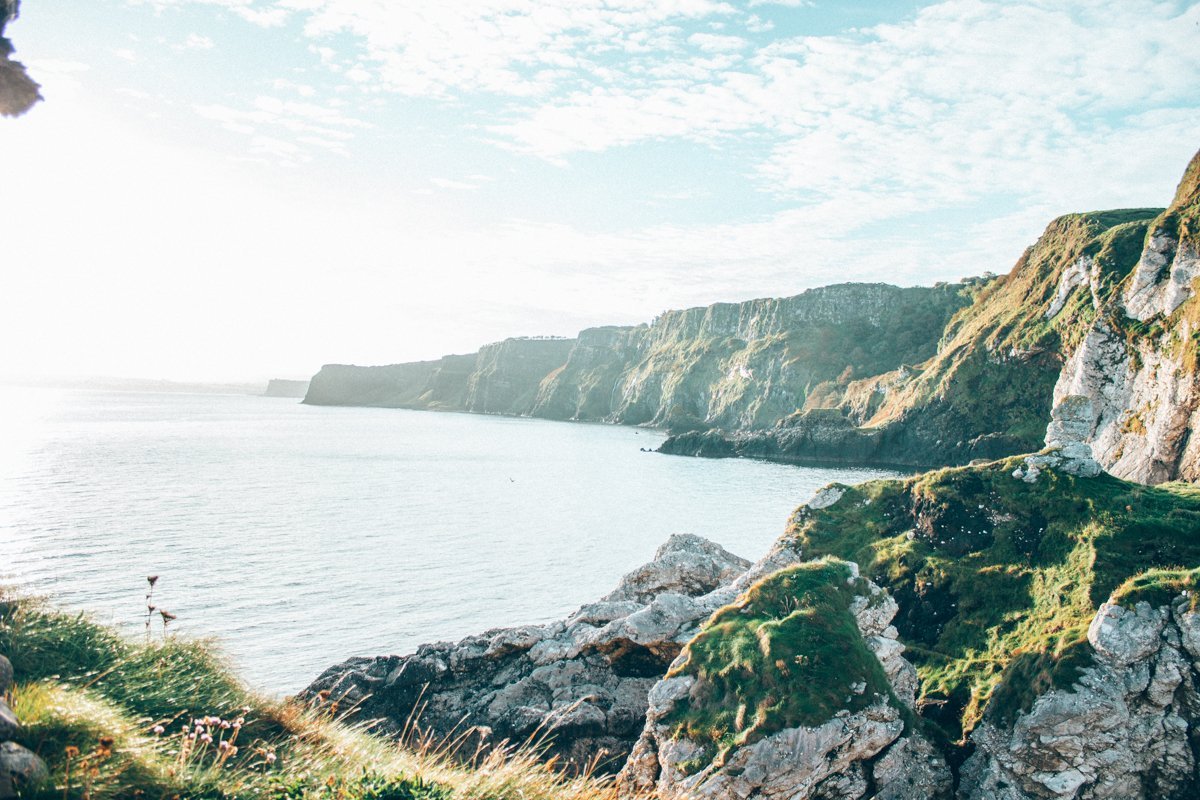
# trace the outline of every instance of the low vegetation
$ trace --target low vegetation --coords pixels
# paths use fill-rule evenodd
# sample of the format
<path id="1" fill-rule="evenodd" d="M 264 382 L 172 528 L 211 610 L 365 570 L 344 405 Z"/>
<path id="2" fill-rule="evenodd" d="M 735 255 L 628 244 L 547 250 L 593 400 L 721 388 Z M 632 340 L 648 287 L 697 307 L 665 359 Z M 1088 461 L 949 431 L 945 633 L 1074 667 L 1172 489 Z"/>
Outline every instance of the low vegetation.
<path id="1" fill-rule="evenodd" d="M 674 726 L 675 732 L 702 744 L 719 762 L 728 751 L 785 728 L 824 723 L 839 709 L 858 710 L 876 702 L 879 695 L 896 702 L 880 663 L 866 645 L 850 609 L 857 596 L 869 597 L 865 579 L 855 576 L 850 565 L 837 560 L 821 560 L 788 568 L 759 582 L 732 604 L 716 612 L 687 646 L 681 663 L 670 674 L 695 676 L 698 686 L 689 702 L 681 702 L 666 723 Z"/>
<path id="2" fill-rule="evenodd" d="M 537 742 L 470 754 L 456 752 L 454 741 L 439 745 L 412 735 L 402 744 L 370 735 L 366 729 L 288 702 L 266 699 L 246 689 L 208 643 L 172 637 L 150 642 L 133 641 L 84 616 L 62 613 L 37 600 L 7 597 L 0 606 L 0 650 L 12 659 L 18 679 L 12 702 L 25 727 L 20 743 L 42 756 L 52 771 L 52 783 L 26 796 L 59 800 L 104 800 L 108 798 L 234 798 L 388 800 L 603 800 L 613 795 L 609 782 L 588 776 L 568 777 L 539 760 Z"/>
<path id="3" fill-rule="evenodd" d="M 1068 685 L 1087 660 L 1086 629 L 1097 607 L 1111 596 L 1128 603 L 1134 597 L 1161 599 L 1195 583 L 1196 572 L 1181 571 L 1181 565 L 1200 565 L 1200 487 L 1178 484 L 1149 487 L 1106 476 L 1083 479 L 1046 469 L 1031 485 L 1011 475 L 1023 463 L 1018 457 L 975 467 L 939 470 L 905 480 L 876 481 L 853 487 L 832 507 L 798 513 L 789 531 L 808 557 L 834 556 L 859 563 L 865 575 L 888 587 L 901 607 L 895 622 L 923 681 L 918 707 L 952 739 L 963 738 L 987 712 L 1008 719 L 1048 686 Z"/>

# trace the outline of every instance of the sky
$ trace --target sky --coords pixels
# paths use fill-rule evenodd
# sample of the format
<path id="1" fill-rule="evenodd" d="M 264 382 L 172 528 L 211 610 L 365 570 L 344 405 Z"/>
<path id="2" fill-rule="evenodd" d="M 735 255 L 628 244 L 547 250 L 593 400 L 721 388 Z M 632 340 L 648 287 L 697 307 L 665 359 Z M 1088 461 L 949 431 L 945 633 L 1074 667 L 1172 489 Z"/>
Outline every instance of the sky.
<path id="1" fill-rule="evenodd" d="M 934 3 L 801 0 L 129 0 L 26 0 L 7 32 L 46 98 L 22 119 L 0 119 L 0 172 L 5 199 L 0 231 L 0 377 L 113 376 L 216 381 L 309 376 L 325 363 L 391 363 L 463 352 L 510 335 L 570 335 L 589 325 L 643 322 L 666 309 L 786 294 L 844 280 L 926 284 L 1008 269 L 1055 215 L 1092 209 L 1165 205 L 1200 139 L 1200 2 L 961 0 Z"/>

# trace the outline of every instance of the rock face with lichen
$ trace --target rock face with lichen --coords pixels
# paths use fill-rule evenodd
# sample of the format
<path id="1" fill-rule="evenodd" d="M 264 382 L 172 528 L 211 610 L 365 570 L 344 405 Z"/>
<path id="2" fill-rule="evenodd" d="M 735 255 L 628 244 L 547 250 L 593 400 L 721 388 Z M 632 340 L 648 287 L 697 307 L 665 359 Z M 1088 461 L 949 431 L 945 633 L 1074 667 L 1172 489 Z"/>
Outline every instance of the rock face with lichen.
<path id="1" fill-rule="evenodd" d="M 1125 281 L 1104 299 L 1092 292 L 1096 308 L 1108 311 L 1092 324 L 1065 364 L 1053 392 L 1056 405 L 1080 396 L 1091 400 L 1090 414 L 1082 422 L 1096 459 L 1111 474 L 1148 484 L 1181 478 L 1192 481 L 1200 479 L 1200 438 L 1192 435 L 1200 426 L 1200 350 L 1200 300 L 1195 297 L 1193 282 L 1200 274 L 1200 152 L 1181 181 L 1172 205 L 1150 223 L 1136 263 Z"/>
<path id="2" fill-rule="evenodd" d="M 976 751 L 963 766 L 960 796 L 967 800 L 1141 800 L 1200 797 L 1196 755 L 1200 732 L 1200 615 L 1193 609 L 1191 597 L 1180 597 L 1158 608 L 1143 600 L 1128 607 L 1110 602 L 1101 607 L 1087 632 L 1092 660 L 1069 687 L 1053 689 L 1038 696 L 1030 709 L 1011 722 L 985 721 L 971 736 Z"/>

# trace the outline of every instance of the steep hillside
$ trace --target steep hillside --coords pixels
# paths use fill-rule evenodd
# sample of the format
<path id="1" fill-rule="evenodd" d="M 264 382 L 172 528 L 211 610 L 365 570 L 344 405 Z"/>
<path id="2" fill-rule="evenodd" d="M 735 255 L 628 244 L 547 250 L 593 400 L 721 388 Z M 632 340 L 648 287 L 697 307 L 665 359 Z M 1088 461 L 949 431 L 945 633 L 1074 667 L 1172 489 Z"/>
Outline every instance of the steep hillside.
<path id="1" fill-rule="evenodd" d="M 927 359 L 935 352 L 938 336 L 953 314 L 967 304 L 978 280 L 905 289 L 879 284 L 848 284 L 815 289 L 793 297 L 749 301 L 666 312 L 647 326 L 587 328 L 577 339 L 509 339 L 483 347 L 478 354 L 382 367 L 325 366 L 313 379 L 306 403 L 325 405 L 360 405 L 447 409 L 688 429 L 724 426 L 734 429 L 767 427 L 801 407 L 822 387 L 847 383 L 859 376 L 872 376 Z"/>
<path id="2" fill-rule="evenodd" d="M 862 380 L 819 387 L 802 409 L 780 421 L 774 430 L 727 434 L 717 431 L 680 436 L 665 443 L 664 452 L 703 455 L 741 455 L 799 461 L 870 462 L 915 465 L 961 464 L 977 458 L 992 458 L 1039 449 L 1065 352 L 1078 345 L 1097 312 L 1090 299 L 1063 289 L 1082 278 L 1093 280 L 1101 300 L 1113 296 L 1120 281 L 1134 269 L 1140 244 L 1158 209 L 1136 209 L 1070 215 L 1054 220 L 1008 275 L 977 287 L 971 304 L 957 313 L 944 330 L 936 353 L 926 361 Z"/>
<path id="3" fill-rule="evenodd" d="M 935 355 L 925 362 L 861 380 L 819 387 L 797 412 L 781 420 L 773 430 L 714 430 L 687 433 L 666 441 L 663 452 L 712 456 L 738 455 L 797 461 L 872 462 L 922 466 L 961 463 L 1039 449 L 1052 405 L 1076 394 L 1093 402 L 1089 433 L 1099 462 L 1113 474 L 1144 482 L 1200 478 L 1200 445 L 1190 435 L 1200 422 L 1197 343 L 1200 317 L 1192 281 L 1200 275 L 1200 154 L 1190 163 L 1169 209 L 1122 209 L 1069 215 L 1054 220 L 1008 275 L 978 288 L 972 303 L 949 321 Z"/>
<path id="4" fill-rule="evenodd" d="M 1114 293 L 1092 294 L 1100 310 L 1075 347 L 1054 388 L 1055 403 L 1074 395 L 1091 400 L 1090 436 L 1096 459 L 1113 474 L 1150 484 L 1173 479 L 1200 480 L 1200 440 L 1192 435 L 1200 426 L 1200 303 L 1195 294 L 1195 279 L 1200 276 L 1200 152 L 1187 169 L 1170 207 L 1150 222 L 1135 266 Z M 1080 280 L 1077 287 L 1064 283 L 1063 291 L 1078 296 L 1076 302 L 1086 302 L 1085 283 Z"/>

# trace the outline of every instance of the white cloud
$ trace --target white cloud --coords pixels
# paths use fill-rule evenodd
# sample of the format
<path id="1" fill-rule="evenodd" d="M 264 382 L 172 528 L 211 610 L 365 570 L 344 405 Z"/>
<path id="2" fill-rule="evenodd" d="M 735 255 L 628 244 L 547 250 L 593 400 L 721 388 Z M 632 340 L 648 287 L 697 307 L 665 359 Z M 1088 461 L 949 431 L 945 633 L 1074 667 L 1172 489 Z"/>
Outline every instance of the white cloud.
<path id="1" fill-rule="evenodd" d="M 235 108 L 221 104 L 195 104 L 192 109 L 201 117 L 217 122 L 224 130 L 253 137 L 250 150 L 257 155 L 275 158 L 286 165 L 310 160 L 313 147 L 339 155 L 347 155 L 346 143 L 354 137 L 354 131 L 371 127 L 369 123 L 346 115 L 336 109 L 314 103 L 285 100 L 269 96 L 258 96 L 249 108 Z M 285 132 L 293 138 L 282 138 Z"/>
<path id="2" fill-rule="evenodd" d="M 749 44 L 747 40 L 739 36 L 697 33 L 688 37 L 687 41 L 702 51 L 710 53 L 719 53 L 734 52 L 745 49 Z"/>
<path id="3" fill-rule="evenodd" d="M 185 50 L 211 50 L 215 45 L 211 38 L 193 33 L 187 36 L 185 40 L 176 46 L 176 49 Z"/>

